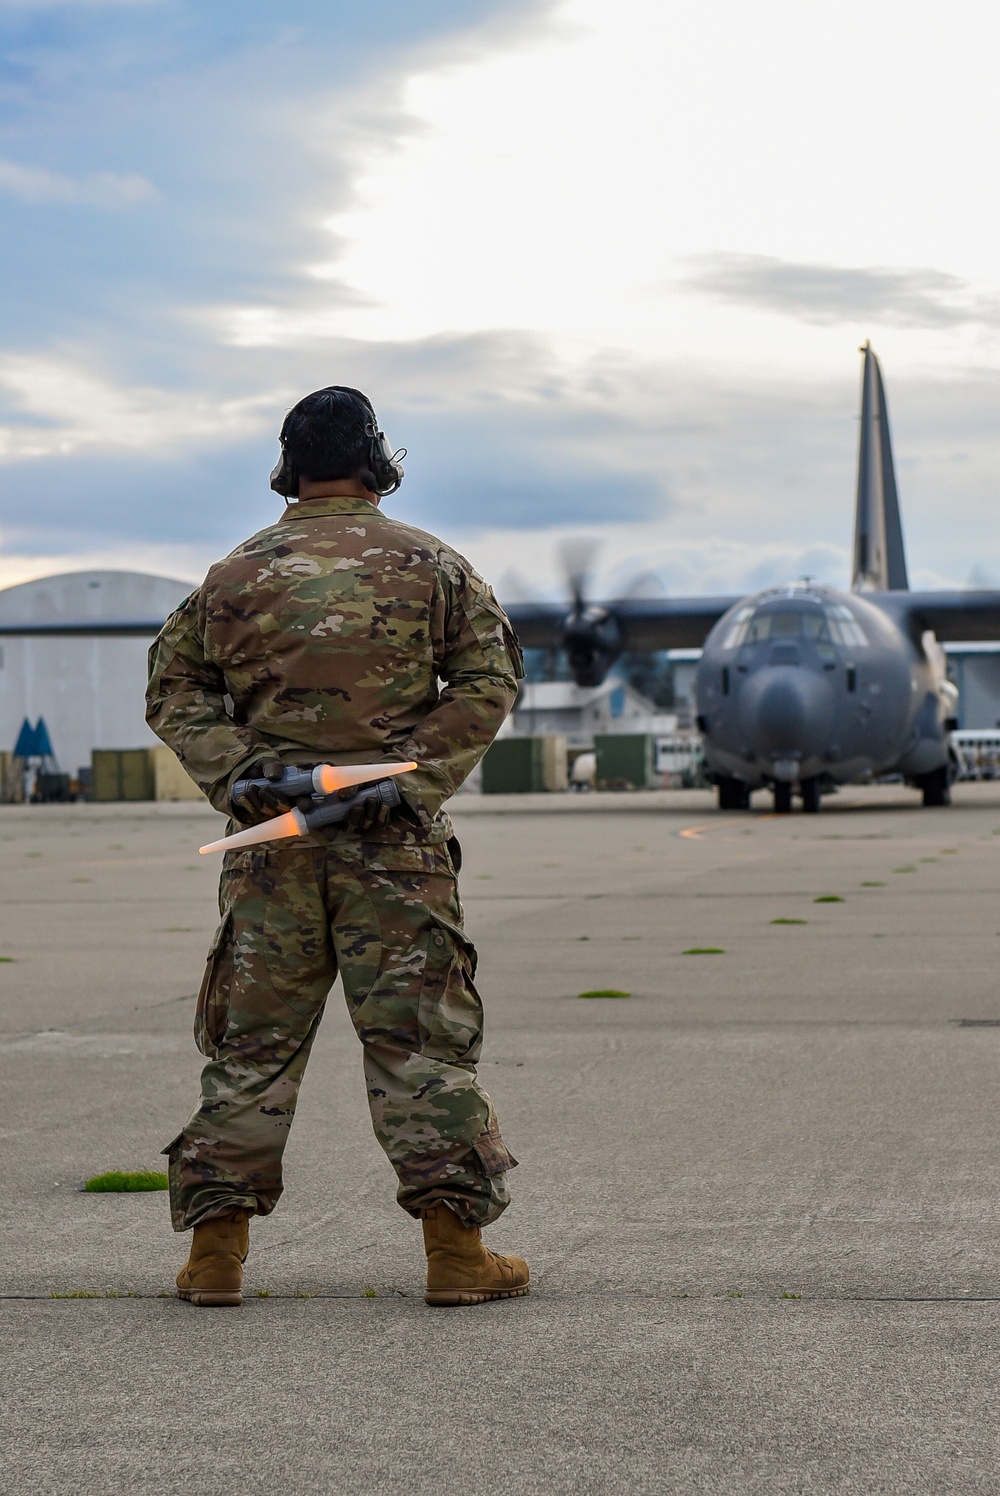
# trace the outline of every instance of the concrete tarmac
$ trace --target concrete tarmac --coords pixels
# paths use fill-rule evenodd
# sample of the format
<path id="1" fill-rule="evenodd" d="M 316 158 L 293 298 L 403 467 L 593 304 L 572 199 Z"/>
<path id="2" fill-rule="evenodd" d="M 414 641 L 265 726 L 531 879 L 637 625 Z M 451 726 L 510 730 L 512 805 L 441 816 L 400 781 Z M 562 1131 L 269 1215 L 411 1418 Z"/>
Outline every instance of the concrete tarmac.
<path id="1" fill-rule="evenodd" d="M 199 1062 L 189 1031 L 214 911 L 218 861 L 196 855 L 219 819 L 199 805 L 0 809 L 0 1058 L 4 1207 L 0 1232 L 0 1491 L 15 1493 L 186 1493 L 489 1493 L 994 1493 L 1000 1488 L 996 1089 L 1000 1051 L 999 785 L 959 785 L 951 808 L 924 811 L 902 786 L 842 791 L 817 816 L 719 813 L 706 793 L 459 798 L 453 813 L 467 856 L 462 887 L 489 1020 L 483 1074 L 520 1167 L 512 1177 L 515 1204 L 487 1239 L 528 1256 L 535 1286 L 529 1299 L 449 1312 L 424 1307 L 419 1228 L 394 1205 L 394 1178 L 370 1132 L 356 1041 L 336 988 L 312 1058 L 287 1156 L 286 1194 L 272 1218 L 255 1223 L 244 1308 L 199 1311 L 168 1296 L 188 1240 L 170 1233 L 164 1195 L 91 1195 L 78 1185 L 101 1170 L 152 1168 L 194 1105 Z M 580 1000 L 579 992 L 603 987 L 631 996 Z"/>

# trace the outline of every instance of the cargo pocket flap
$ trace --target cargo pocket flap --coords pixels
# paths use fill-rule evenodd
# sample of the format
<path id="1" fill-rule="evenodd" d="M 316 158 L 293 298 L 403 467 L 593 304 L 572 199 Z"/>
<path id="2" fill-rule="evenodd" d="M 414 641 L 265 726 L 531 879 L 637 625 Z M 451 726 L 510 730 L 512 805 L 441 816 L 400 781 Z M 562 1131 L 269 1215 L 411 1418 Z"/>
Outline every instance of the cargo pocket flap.
<path id="1" fill-rule="evenodd" d="M 502 1173 L 517 1166 L 518 1162 L 506 1146 L 500 1134 L 498 1124 L 494 1118 L 486 1130 L 473 1142 L 472 1147 L 480 1161 L 484 1175 L 488 1177 Z"/>
<path id="2" fill-rule="evenodd" d="M 233 966 L 232 940 L 233 918 L 231 913 L 226 913 L 216 931 L 209 950 L 204 975 L 197 998 L 194 1022 L 195 1041 L 200 1052 L 210 1058 L 216 1058 L 227 1026 Z"/>
<path id="3" fill-rule="evenodd" d="M 431 939 L 431 960 L 435 955 L 437 946 L 444 957 L 452 945 L 461 953 L 467 965 L 469 977 L 474 981 L 478 964 L 478 953 L 475 946 L 464 930 L 435 911 L 429 911 L 432 924 Z"/>

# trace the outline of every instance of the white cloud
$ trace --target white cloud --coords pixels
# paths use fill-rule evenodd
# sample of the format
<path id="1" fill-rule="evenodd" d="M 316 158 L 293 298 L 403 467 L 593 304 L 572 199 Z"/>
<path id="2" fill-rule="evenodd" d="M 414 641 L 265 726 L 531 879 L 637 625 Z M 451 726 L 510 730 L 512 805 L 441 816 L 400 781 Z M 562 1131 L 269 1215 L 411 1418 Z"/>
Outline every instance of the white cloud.
<path id="1" fill-rule="evenodd" d="M 135 173 L 118 174 L 109 172 L 92 173 L 83 177 L 75 178 L 43 168 L 25 166 L 0 158 L 0 193 L 32 203 L 60 203 L 107 207 L 127 206 L 156 198 L 159 194 L 147 179 Z"/>
<path id="2" fill-rule="evenodd" d="M 139 386 L 124 387 L 76 362 L 48 355 L 10 355 L 0 358 L 0 389 L 6 390 L 10 405 L 25 419 L 0 423 L 0 460 L 63 456 L 99 449 L 124 452 L 144 451 L 151 456 L 168 455 L 185 447 L 225 445 L 267 429 L 285 398 L 284 392 L 270 392 L 239 398 L 221 399 L 196 391 L 175 391 Z"/>
<path id="3" fill-rule="evenodd" d="M 567 361 L 599 347 L 625 348 L 646 357 L 685 355 L 709 365 L 781 368 L 814 377 L 843 366 L 844 352 L 870 332 L 897 365 L 1000 362 L 997 329 L 940 320 L 922 329 L 881 322 L 878 305 L 856 301 L 832 327 L 746 305 L 714 305 L 685 284 L 692 255 L 758 255 L 822 267 L 919 266 L 966 282 L 969 297 L 995 301 L 998 212 L 987 143 L 1000 135 L 1000 102 L 992 62 L 1000 44 L 1000 12 L 963 0 L 945 12 L 931 1 L 847 0 L 834 11 L 784 0 L 721 0 L 710 6 L 687 6 L 680 0 L 562 0 L 552 25 L 540 33 L 418 66 L 386 109 L 393 121 L 380 140 L 346 138 L 356 177 L 353 202 L 326 217 L 333 252 L 302 298 L 316 319 L 288 314 L 283 330 L 292 339 L 334 335 L 393 340 L 491 328 L 532 331 L 551 338 Z M 263 311 L 243 314 L 241 344 L 270 343 L 282 324 Z M 338 289 L 325 303 L 317 277 L 326 274 Z"/>
<path id="4" fill-rule="evenodd" d="M 279 215 L 289 246 L 285 270 L 233 277 L 233 304 L 161 309 L 195 334 L 166 348 L 171 369 L 190 368 L 191 389 L 125 384 L 83 348 L 0 358 L 0 383 L 15 414 L 0 426 L 0 459 L 116 451 L 162 456 L 273 433 L 292 398 L 332 379 L 366 387 L 387 412 L 391 438 L 413 447 L 400 506 L 457 539 L 493 578 L 512 566 L 547 593 L 557 587 L 553 541 L 584 514 L 607 535 L 600 589 L 615 590 L 636 570 L 657 569 L 671 592 L 728 591 L 805 572 L 845 580 L 856 442 L 857 344 L 871 334 L 887 373 L 912 574 L 960 580 L 980 552 L 993 566 L 998 382 L 997 208 L 989 143 L 1000 134 L 1000 96 L 992 80 L 1000 14 L 961 0 L 946 14 L 925 0 L 847 0 L 834 11 L 778 0 L 722 0 L 703 8 L 671 0 L 561 0 L 554 23 L 485 31 L 388 58 L 381 76 L 358 91 L 278 105 L 261 89 L 261 109 L 279 137 L 294 117 L 309 188 Z M 0 162 L 0 190 L 67 202 L 112 177 L 72 179 Z M 653 498 L 640 525 L 629 489 L 644 484 Z M 241 525 L 243 496 L 226 497 Z"/>

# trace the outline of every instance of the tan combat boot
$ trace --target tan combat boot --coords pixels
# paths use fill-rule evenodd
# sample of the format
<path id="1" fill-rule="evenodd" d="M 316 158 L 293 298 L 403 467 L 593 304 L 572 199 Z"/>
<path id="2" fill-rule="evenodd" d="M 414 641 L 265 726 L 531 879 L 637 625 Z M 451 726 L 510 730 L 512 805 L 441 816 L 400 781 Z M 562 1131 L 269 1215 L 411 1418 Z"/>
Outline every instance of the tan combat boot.
<path id="1" fill-rule="evenodd" d="M 242 1302 L 243 1264 L 248 1254 L 249 1240 L 248 1223 L 249 1213 L 242 1209 L 208 1219 L 195 1226 L 189 1257 L 176 1279 L 178 1296 L 198 1306 L 239 1306 Z"/>
<path id="2" fill-rule="evenodd" d="M 456 1306 L 477 1304 L 490 1300 L 526 1295 L 529 1290 L 529 1271 L 526 1263 L 518 1256 L 505 1256 L 495 1253 L 482 1244 L 479 1227 L 466 1227 L 447 1205 L 438 1205 L 421 1213 L 424 1241 L 428 1262 L 425 1303 L 435 1306 Z"/>

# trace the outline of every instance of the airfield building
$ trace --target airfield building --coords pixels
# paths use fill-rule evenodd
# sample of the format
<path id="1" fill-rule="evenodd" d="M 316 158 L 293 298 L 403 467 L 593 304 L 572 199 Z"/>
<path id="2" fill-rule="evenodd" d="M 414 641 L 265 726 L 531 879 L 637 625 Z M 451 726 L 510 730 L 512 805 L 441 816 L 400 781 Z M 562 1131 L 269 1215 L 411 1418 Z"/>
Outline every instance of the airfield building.
<path id="1" fill-rule="evenodd" d="M 0 590 L 0 750 L 13 753 L 24 719 L 33 725 L 43 719 L 55 758 L 63 771 L 73 774 L 90 766 L 92 750 L 152 747 L 157 741 L 143 719 L 147 650 L 164 619 L 192 588 L 190 582 L 123 571 L 81 571 L 42 578 Z"/>

